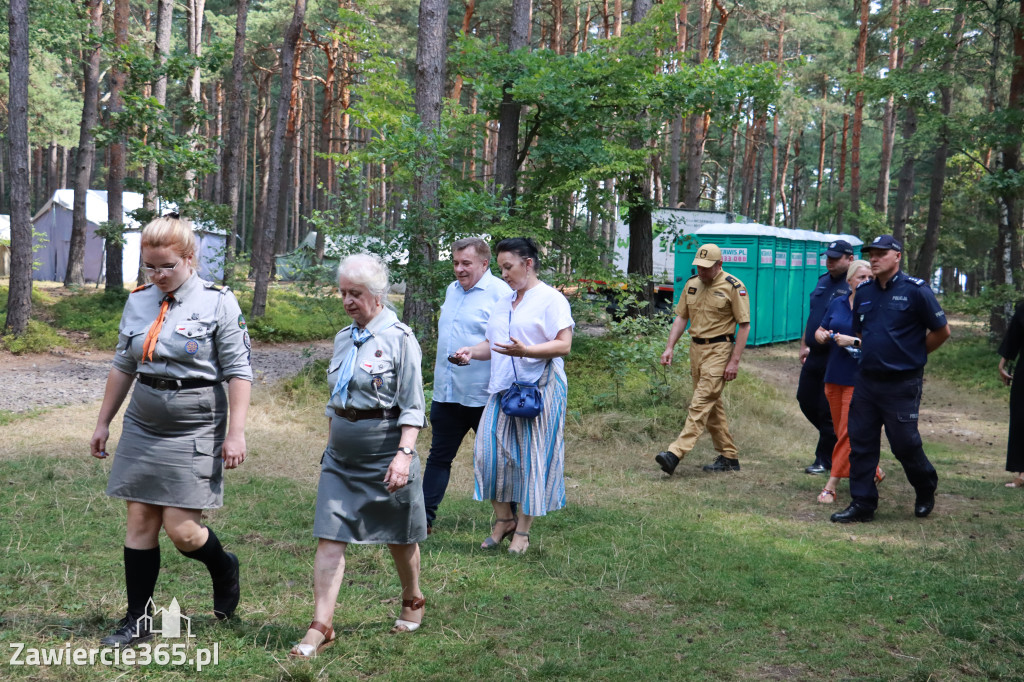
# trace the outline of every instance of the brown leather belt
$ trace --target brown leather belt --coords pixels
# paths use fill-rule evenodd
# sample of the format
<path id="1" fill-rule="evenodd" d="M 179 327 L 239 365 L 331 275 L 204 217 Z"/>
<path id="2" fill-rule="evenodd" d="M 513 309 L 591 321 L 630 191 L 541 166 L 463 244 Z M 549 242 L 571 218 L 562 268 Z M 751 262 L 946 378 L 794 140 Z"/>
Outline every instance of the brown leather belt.
<path id="1" fill-rule="evenodd" d="M 736 336 L 730 334 L 709 338 L 705 338 L 691 337 L 692 342 L 700 345 L 713 344 L 725 342 L 734 342 Z"/>
<path id="2" fill-rule="evenodd" d="M 397 407 L 390 408 L 381 408 L 366 410 L 360 410 L 352 408 L 342 409 L 334 408 L 335 414 L 352 422 L 363 420 L 372 419 L 382 420 L 387 419 L 396 419 L 402 411 Z"/>
<path id="3" fill-rule="evenodd" d="M 223 382 L 213 380 L 197 379 L 177 379 L 156 377 L 149 375 L 139 374 L 138 377 L 139 382 L 158 390 L 176 390 L 197 388 L 213 386 Z"/>

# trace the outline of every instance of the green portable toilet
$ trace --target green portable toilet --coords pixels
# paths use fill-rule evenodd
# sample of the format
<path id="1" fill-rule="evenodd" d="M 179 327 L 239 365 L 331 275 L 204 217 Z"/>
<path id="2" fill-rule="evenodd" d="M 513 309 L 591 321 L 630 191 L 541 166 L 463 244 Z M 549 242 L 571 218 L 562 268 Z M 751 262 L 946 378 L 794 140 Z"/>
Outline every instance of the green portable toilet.
<path id="1" fill-rule="evenodd" d="M 775 228 L 775 240 L 774 263 L 772 342 L 787 342 L 787 320 L 791 306 L 789 293 L 790 248 L 792 243 L 789 237 L 789 230 L 782 228 Z"/>
<path id="2" fill-rule="evenodd" d="M 803 288 L 805 247 L 806 241 L 800 231 L 783 228 L 779 228 L 785 235 L 789 242 L 788 254 L 789 258 L 788 275 L 786 294 L 788 305 L 785 318 L 785 341 L 798 340 L 803 332 Z"/>
<path id="3" fill-rule="evenodd" d="M 674 279 L 673 308 L 678 301 L 683 290 L 685 282 L 696 273 L 696 268 L 692 264 L 699 243 L 697 234 L 682 234 L 677 237 L 675 245 L 675 260 Z"/>
<path id="4" fill-rule="evenodd" d="M 759 231 L 758 237 L 757 286 L 759 294 L 757 300 L 756 311 L 752 308 L 752 316 L 758 321 L 756 337 L 752 337 L 753 345 L 761 345 L 773 342 L 774 330 L 775 302 L 775 282 L 776 276 L 775 259 L 776 243 L 778 239 L 778 229 L 773 227 L 758 225 Z"/>
<path id="5" fill-rule="evenodd" d="M 810 294 L 814 289 L 819 278 L 826 273 L 824 252 L 831 240 L 827 235 L 807 230 L 800 230 L 804 235 L 806 247 L 805 252 L 805 267 L 803 291 L 803 319 L 805 322 L 810 312 Z"/>

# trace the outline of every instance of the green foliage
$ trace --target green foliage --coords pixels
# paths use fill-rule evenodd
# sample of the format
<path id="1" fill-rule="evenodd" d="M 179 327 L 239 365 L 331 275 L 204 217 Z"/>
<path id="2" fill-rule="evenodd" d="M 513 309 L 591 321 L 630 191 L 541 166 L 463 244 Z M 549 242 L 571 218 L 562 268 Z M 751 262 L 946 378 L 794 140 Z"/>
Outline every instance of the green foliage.
<path id="1" fill-rule="evenodd" d="M 9 334 L 0 337 L 0 345 L 8 351 L 17 355 L 29 353 L 43 353 L 65 345 L 64 340 L 54 329 L 45 323 L 34 319 L 29 319 L 25 333 L 20 336 Z M 7 313 L 3 311 L 0 315 L 0 330 L 5 325 Z"/>
<path id="2" fill-rule="evenodd" d="M 309 298 L 295 292 L 278 289 L 270 289 L 267 312 L 265 316 L 248 320 L 248 329 L 252 338 L 262 341 L 274 342 L 295 341 L 306 341 L 331 338 L 343 327 L 349 324 L 349 319 L 343 308 L 340 298 L 317 297 Z M 251 305 L 251 292 L 236 292 L 242 309 L 247 310 Z"/>
<path id="3" fill-rule="evenodd" d="M 63 329 L 85 332 L 89 337 L 91 344 L 100 349 L 113 349 L 117 344 L 119 323 L 128 292 L 123 289 L 93 291 L 81 290 L 70 296 L 62 298 L 55 303 L 51 309 L 55 325 Z"/>
<path id="4" fill-rule="evenodd" d="M 990 338 L 983 325 L 975 325 L 970 327 L 957 325 L 953 333 L 953 337 L 938 349 L 929 355 L 926 375 L 932 375 L 948 380 L 960 389 L 982 391 L 991 395 L 998 395 L 1005 391 L 997 372 L 999 357 L 997 353 L 997 340 Z M 948 296 L 943 301 L 943 307 L 947 306 Z"/>

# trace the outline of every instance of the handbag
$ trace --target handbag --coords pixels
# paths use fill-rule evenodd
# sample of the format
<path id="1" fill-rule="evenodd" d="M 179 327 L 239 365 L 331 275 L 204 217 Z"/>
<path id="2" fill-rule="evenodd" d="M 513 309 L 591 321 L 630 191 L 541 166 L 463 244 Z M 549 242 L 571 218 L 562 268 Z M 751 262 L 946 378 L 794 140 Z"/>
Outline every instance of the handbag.
<path id="1" fill-rule="evenodd" d="M 515 365 L 515 359 L 511 358 L 515 379 L 511 386 L 502 395 L 499 402 L 502 412 L 509 416 L 531 419 L 539 415 L 543 410 L 543 399 L 537 382 L 519 381 Z M 509 317 L 509 327 L 511 332 L 511 319 L 512 315 L 510 310 Z M 550 363 L 550 359 L 545 366 L 545 371 Z"/>
<path id="2" fill-rule="evenodd" d="M 543 410 L 543 398 L 537 382 L 519 381 L 517 375 L 513 357 L 512 361 L 514 373 L 516 377 L 510 388 L 506 390 L 500 399 L 500 406 L 502 411 L 509 416 L 532 419 L 540 414 Z"/>

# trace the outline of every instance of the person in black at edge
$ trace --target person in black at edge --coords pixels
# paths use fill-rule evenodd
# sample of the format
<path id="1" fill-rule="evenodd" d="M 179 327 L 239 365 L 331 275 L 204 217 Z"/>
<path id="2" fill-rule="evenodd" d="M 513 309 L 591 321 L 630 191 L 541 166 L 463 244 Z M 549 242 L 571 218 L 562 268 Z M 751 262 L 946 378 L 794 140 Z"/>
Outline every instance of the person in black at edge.
<path id="1" fill-rule="evenodd" d="M 868 254 L 874 279 L 857 286 L 854 302 L 854 333 L 860 335 L 862 344 L 861 365 L 849 411 L 851 504 L 844 510 L 831 515 L 831 521 L 842 523 L 872 521 L 879 497 L 874 479 L 880 453 L 880 430 L 884 427 L 892 452 L 901 464 L 916 493 L 914 512 L 916 517 L 927 517 L 933 509 L 938 476 L 923 449 L 918 427 L 918 416 L 927 354 L 935 350 L 950 337 L 950 329 L 944 313 L 930 287 L 922 280 L 910 277 L 901 271 L 902 244 L 889 235 L 881 235 L 861 249 Z"/>
<path id="2" fill-rule="evenodd" d="M 853 247 L 845 240 L 832 241 L 825 252 L 827 273 L 821 276 L 810 296 L 810 310 L 800 345 L 800 360 L 802 365 L 796 397 L 802 412 L 819 433 L 814 463 L 804 469 L 807 474 L 822 474 L 831 469 L 831 456 L 837 442 L 828 402 L 824 392 L 824 378 L 831 344 L 820 345 L 813 337 L 831 301 L 838 296 L 849 296 L 850 290 L 846 278 L 847 270 L 854 257 Z"/>

